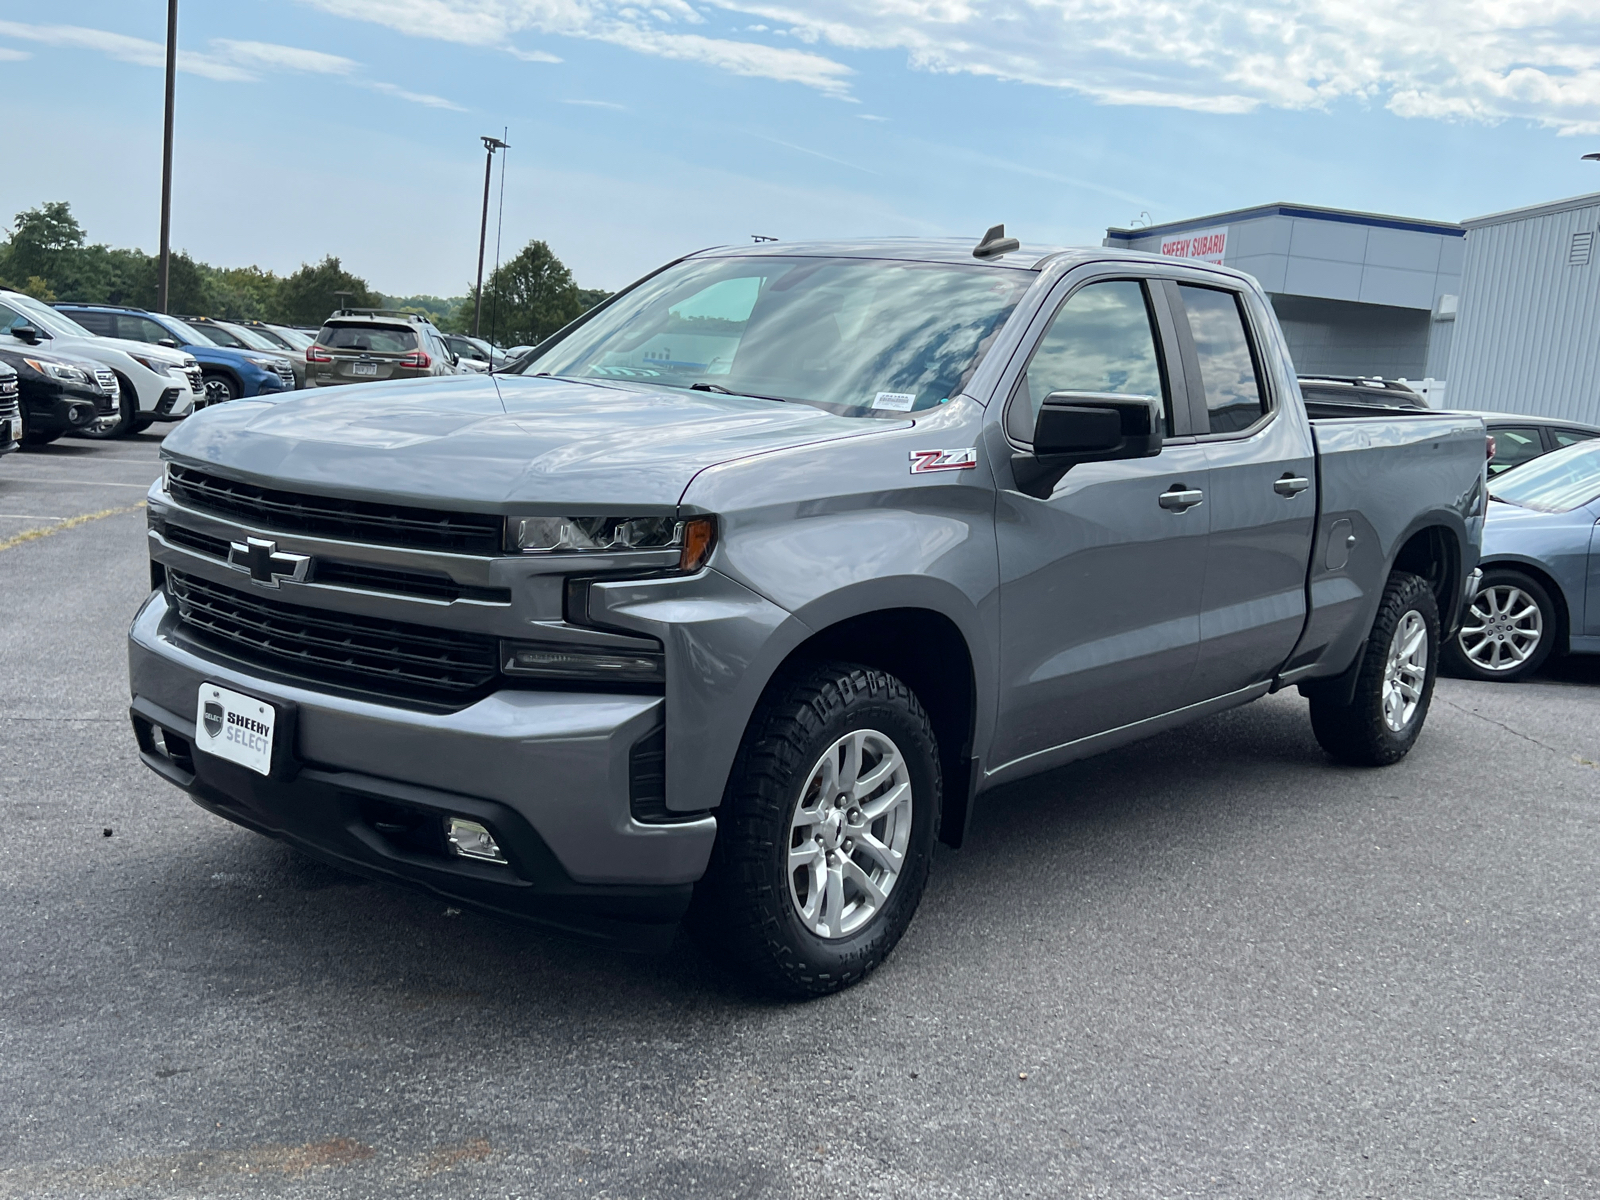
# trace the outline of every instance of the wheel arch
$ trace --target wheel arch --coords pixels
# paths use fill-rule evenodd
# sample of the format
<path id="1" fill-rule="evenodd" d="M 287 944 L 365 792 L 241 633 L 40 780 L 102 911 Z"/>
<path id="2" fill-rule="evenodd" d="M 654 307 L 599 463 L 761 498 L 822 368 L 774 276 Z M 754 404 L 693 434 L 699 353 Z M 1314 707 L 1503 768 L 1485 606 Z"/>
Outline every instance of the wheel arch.
<path id="1" fill-rule="evenodd" d="M 1411 531 L 1401 543 L 1390 566 L 1390 574 L 1401 571 L 1417 575 L 1427 581 L 1434 593 L 1440 618 L 1441 632 L 1444 637 L 1453 636 L 1458 620 L 1462 602 L 1463 552 L 1458 532 L 1448 524 L 1431 522 Z"/>
<path id="2" fill-rule="evenodd" d="M 939 748 L 943 790 L 940 839 L 958 848 L 966 832 L 976 774 L 973 757 L 978 715 L 976 670 L 971 647 L 957 623 L 943 612 L 924 607 L 896 607 L 857 613 L 820 629 L 793 648 L 770 677 L 763 695 L 812 664 L 842 660 L 878 668 L 899 677 L 916 695 L 931 719 Z"/>

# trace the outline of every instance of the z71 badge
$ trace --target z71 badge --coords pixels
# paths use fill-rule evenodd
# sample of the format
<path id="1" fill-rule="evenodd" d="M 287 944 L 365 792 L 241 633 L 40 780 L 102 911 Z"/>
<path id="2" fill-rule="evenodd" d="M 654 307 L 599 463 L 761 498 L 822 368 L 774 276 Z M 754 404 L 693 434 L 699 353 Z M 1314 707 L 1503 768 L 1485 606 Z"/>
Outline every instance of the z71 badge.
<path id="1" fill-rule="evenodd" d="M 914 474 L 955 470 L 975 469 L 976 463 L 976 447 L 956 449 L 913 451 L 909 456 L 911 461 L 910 472 Z"/>

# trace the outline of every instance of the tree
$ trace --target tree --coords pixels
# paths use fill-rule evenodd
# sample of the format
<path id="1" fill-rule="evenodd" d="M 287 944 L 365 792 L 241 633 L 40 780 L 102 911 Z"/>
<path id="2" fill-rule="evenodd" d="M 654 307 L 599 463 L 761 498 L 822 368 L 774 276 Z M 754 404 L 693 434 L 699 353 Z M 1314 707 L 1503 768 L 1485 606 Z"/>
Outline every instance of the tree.
<path id="1" fill-rule="evenodd" d="M 40 207 L 17 214 L 5 256 L 4 273 L 12 279 L 21 280 L 38 277 L 52 284 L 65 282 L 63 277 L 72 260 L 85 244 L 85 235 L 66 202 L 49 202 Z"/>
<path id="2" fill-rule="evenodd" d="M 314 266 L 303 263 L 299 270 L 282 280 L 276 290 L 276 304 L 272 318 L 287 325 L 320 326 L 332 312 L 342 304 L 354 307 L 376 307 L 378 297 L 370 290 L 366 281 L 345 271 L 338 257 L 329 255 Z M 339 292 L 351 293 L 340 297 Z"/>
<path id="3" fill-rule="evenodd" d="M 504 345 L 535 344 L 574 319 L 585 309 L 569 269 L 556 257 L 545 242 L 533 239 L 518 255 L 493 272 L 485 287 L 479 333 Z M 471 294 L 459 312 L 470 322 Z"/>

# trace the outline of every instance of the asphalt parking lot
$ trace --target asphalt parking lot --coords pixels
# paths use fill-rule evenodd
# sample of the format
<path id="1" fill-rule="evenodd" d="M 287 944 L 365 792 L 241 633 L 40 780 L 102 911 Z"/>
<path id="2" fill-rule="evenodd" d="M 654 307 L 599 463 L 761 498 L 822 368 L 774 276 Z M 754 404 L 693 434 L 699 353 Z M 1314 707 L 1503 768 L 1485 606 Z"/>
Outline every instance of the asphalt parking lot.
<path id="1" fill-rule="evenodd" d="M 862 987 L 809 1005 L 775 1005 L 746 997 L 691 943 L 660 959 L 615 955 L 340 874 L 205 813 L 138 764 L 126 715 L 125 627 L 147 590 L 141 492 L 157 474 L 157 435 L 108 444 L 73 441 L 0 460 L 0 829 L 0 1196 L 933 1197 L 1589 1197 L 1600 1193 L 1600 660 L 1564 665 L 1521 687 L 1441 680 L 1426 733 L 1406 762 L 1381 772 L 1332 767 L 1313 742 L 1302 701 L 1292 692 L 988 797 L 965 850 L 940 854 L 923 908 L 894 957 Z"/>

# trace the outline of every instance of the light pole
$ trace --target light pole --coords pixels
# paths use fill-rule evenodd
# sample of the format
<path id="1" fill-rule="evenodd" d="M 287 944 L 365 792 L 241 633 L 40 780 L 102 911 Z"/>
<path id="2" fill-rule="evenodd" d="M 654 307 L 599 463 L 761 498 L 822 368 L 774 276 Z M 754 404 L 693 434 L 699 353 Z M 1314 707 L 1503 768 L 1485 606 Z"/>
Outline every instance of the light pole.
<path id="1" fill-rule="evenodd" d="M 158 281 L 157 310 L 164 313 L 169 310 L 171 180 L 173 147 L 175 83 L 177 45 L 177 0 L 169 0 L 165 73 L 165 107 Z"/>
<path id="2" fill-rule="evenodd" d="M 477 337 L 479 333 L 481 311 L 483 268 L 486 241 L 487 213 L 490 196 L 490 185 L 493 157 L 496 149 L 509 148 L 508 143 L 498 138 L 486 135 L 481 137 L 486 151 L 486 160 L 482 215 L 475 296 L 472 336 Z"/>

